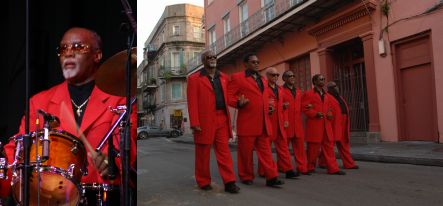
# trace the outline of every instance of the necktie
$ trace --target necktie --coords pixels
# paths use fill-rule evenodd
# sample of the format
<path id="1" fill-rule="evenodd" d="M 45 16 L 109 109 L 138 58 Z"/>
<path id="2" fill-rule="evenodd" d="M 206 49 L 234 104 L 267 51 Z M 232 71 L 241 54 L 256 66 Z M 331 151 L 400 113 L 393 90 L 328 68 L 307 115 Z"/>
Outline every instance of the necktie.
<path id="1" fill-rule="evenodd" d="M 263 83 L 260 76 L 256 74 L 254 76 L 257 84 L 261 91 L 262 93 L 264 89 Z"/>

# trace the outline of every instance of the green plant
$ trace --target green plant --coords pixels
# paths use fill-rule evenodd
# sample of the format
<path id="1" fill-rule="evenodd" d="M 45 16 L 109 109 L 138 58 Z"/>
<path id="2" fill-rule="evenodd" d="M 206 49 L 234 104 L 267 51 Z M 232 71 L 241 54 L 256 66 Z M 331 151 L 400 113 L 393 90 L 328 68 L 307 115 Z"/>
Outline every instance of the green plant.
<path id="1" fill-rule="evenodd" d="M 157 82 L 156 78 L 152 77 L 151 77 L 149 81 L 149 84 L 153 85 L 156 84 L 156 80 Z"/>
<path id="2" fill-rule="evenodd" d="M 380 8 L 381 6 L 381 11 L 384 16 L 388 16 L 390 9 L 390 3 L 386 0 L 385 0 L 381 3 Z"/>

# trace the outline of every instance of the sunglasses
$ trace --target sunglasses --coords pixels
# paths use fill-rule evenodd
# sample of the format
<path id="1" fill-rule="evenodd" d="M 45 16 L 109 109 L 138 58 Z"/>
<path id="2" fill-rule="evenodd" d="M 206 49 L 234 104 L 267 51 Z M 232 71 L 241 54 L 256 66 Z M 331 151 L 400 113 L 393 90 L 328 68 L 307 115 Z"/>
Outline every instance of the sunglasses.
<path id="1" fill-rule="evenodd" d="M 63 44 L 56 48 L 57 55 L 60 57 L 61 56 L 65 56 L 69 50 L 73 50 L 71 51 L 75 54 L 84 54 L 89 52 L 90 50 L 90 45 L 81 43 L 75 43 L 71 44 Z"/>
<path id="2" fill-rule="evenodd" d="M 318 80 L 322 81 L 326 79 L 324 78 L 319 78 Z"/>
<path id="3" fill-rule="evenodd" d="M 277 73 L 272 73 L 274 74 L 267 74 L 273 77 L 277 77 L 281 74 Z"/>
<path id="4" fill-rule="evenodd" d="M 295 77 L 295 75 L 291 74 L 293 75 L 287 75 L 288 78 Z"/>
<path id="5" fill-rule="evenodd" d="M 261 62 L 257 61 L 253 61 L 255 60 L 251 61 L 248 61 L 252 64 L 259 64 Z"/>
<path id="6" fill-rule="evenodd" d="M 213 55 L 215 56 L 206 56 L 206 59 L 209 60 L 216 60 L 217 58 L 217 56 Z"/>

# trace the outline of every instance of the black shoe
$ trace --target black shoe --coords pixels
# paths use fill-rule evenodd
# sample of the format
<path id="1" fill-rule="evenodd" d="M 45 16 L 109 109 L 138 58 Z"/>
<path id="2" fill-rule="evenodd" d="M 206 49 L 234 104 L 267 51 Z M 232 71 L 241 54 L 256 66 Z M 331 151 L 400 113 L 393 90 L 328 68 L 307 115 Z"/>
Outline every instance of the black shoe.
<path id="1" fill-rule="evenodd" d="M 267 180 L 266 182 L 266 186 L 270 187 L 279 188 L 280 188 L 279 186 L 284 184 L 285 183 L 281 180 L 277 179 L 277 177 L 270 180 Z"/>
<path id="2" fill-rule="evenodd" d="M 236 182 L 228 182 L 230 183 L 226 183 L 225 186 L 225 192 L 232 193 L 232 194 L 239 193 L 240 187 L 239 187 L 234 183 Z"/>
<path id="3" fill-rule="evenodd" d="M 309 176 L 313 174 L 312 173 L 308 171 L 309 172 L 302 172 L 301 174 Z"/>
<path id="4" fill-rule="evenodd" d="M 253 181 L 251 180 L 246 180 L 242 181 L 243 184 L 248 185 L 252 185 L 253 183 Z"/>
<path id="5" fill-rule="evenodd" d="M 347 174 L 343 171 L 340 170 L 334 173 L 331 173 L 331 175 L 345 175 Z"/>
<path id="6" fill-rule="evenodd" d="M 212 190 L 212 186 L 210 185 L 206 185 L 199 188 L 202 190 L 207 191 Z"/>
<path id="7" fill-rule="evenodd" d="M 310 175 L 314 173 L 316 173 L 316 171 L 314 170 L 309 170 L 305 173 L 308 173 Z"/>
<path id="8" fill-rule="evenodd" d="M 296 177 L 300 176 L 299 175 L 299 173 L 297 172 L 295 172 L 291 170 L 289 171 L 287 171 L 286 174 L 286 179 L 297 179 Z"/>
<path id="9" fill-rule="evenodd" d="M 349 168 L 344 168 L 347 169 L 359 169 L 359 166 L 357 165 L 354 166 Z"/>

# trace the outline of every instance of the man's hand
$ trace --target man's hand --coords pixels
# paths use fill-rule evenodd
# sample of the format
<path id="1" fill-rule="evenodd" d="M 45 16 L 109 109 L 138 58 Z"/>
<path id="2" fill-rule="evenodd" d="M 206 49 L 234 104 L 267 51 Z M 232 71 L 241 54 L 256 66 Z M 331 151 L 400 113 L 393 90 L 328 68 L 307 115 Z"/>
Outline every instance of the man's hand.
<path id="1" fill-rule="evenodd" d="M 307 109 L 309 109 L 313 108 L 313 105 L 312 104 L 309 104 L 305 105 L 306 110 Z"/>
<path id="2" fill-rule="evenodd" d="M 323 119 L 324 114 L 321 112 L 317 112 L 316 115 L 316 117 L 321 119 L 322 117 Z"/>
<path id="3" fill-rule="evenodd" d="M 94 168 L 98 170 L 102 178 L 107 178 L 108 170 L 108 160 L 107 155 L 100 152 L 97 152 L 93 151 L 88 153 L 88 157 L 92 160 Z"/>
<path id="4" fill-rule="evenodd" d="M 287 109 L 289 106 L 289 102 L 284 102 L 283 105 L 283 109 Z"/>
<path id="5" fill-rule="evenodd" d="M 288 128 L 289 124 L 288 120 L 287 122 L 286 120 L 284 123 L 284 128 Z"/>
<path id="6" fill-rule="evenodd" d="M 192 133 L 197 132 L 201 132 L 202 130 L 200 126 L 193 126 L 195 127 L 191 127 L 191 130 L 194 132 Z"/>
<path id="7" fill-rule="evenodd" d="M 333 118 L 333 115 L 331 111 L 328 111 L 327 115 L 327 119 L 330 120 L 334 119 Z"/>
<path id="8" fill-rule="evenodd" d="M 246 96 L 242 95 L 238 98 L 237 105 L 237 106 L 241 108 L 242 107 L 249 103 L 249 99 L 248 99 L 244 97 Z"/>

